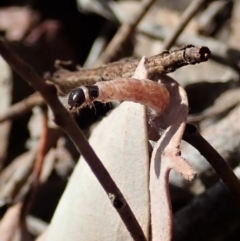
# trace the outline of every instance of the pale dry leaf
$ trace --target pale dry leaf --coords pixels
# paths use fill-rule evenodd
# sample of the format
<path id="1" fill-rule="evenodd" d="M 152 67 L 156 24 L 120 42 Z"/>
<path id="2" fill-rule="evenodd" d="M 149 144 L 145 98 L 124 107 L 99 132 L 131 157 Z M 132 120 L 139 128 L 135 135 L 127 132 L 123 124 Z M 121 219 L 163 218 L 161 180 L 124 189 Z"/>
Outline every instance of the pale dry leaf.
<path id="1" fill-rule="evenodd" d="M 146 236 L 148 236 L 149 224 L 149 203 L 148 180 L 148 164 L 149 160 L 148 153 L 148 148 L 146 140 L 147 134 L 144 108 L 139 104 L 124 102 L 107 117 L 103 119 L 93 132 L 89 141 L 96 152 L 125 196 L 130 205 Z M 85 161 L 81 158 L 76 166 L 52 220 L 47 240 L 55 241 L 76 240 L 120 240 L 130 240 L 130 236 L 118 215 L 111 205 L 110 201 Z"/>

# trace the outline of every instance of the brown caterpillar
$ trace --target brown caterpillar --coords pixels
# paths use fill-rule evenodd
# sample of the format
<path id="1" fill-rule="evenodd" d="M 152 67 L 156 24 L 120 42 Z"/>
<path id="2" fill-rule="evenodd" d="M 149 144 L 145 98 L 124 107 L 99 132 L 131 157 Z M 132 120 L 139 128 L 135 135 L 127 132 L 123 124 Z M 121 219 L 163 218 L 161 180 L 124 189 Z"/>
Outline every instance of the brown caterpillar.
<path id="1" fill-rule="evenodd" d="M 90 105 L 95 101 L 105 102 L 109 102 L 113 100 L 126 101 L 132 101 L 146 106 L 151 109 L 151 115 L 155 117 L 161 115 L 169 103 L 170 97 L 168 92 L 165 86 L 160 83 L 157 83 L 146 79 L 142 80 L 131 78 L 118 78 L 111 81 L 105 82 L 99 82 L 94 85 L 88 86 L 82 86 L 75 89 L 71 92 L 68 98 L 68 105 L 71 107 L 68 109 L 73 110 L 78 109 L 90 104 Z"/>

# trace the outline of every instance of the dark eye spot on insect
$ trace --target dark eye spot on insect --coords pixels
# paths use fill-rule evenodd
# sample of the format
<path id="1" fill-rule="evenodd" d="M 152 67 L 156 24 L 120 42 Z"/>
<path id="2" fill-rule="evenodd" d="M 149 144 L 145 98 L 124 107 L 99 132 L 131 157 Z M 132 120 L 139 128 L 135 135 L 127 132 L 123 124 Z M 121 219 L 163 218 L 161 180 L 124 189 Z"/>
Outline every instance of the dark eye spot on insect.
<path id="1" fill-rule="evenodd" d="M 68 105 L 70 106 L 69 109 L 72 110 L 74 108 L 75 109 L 79 107 L 80 106 L 85 103 L 86 99 L 85 100 L 85 95 L 83 89 L 79 88 L 74 89 L 69 95 L 68 100 Z"/>

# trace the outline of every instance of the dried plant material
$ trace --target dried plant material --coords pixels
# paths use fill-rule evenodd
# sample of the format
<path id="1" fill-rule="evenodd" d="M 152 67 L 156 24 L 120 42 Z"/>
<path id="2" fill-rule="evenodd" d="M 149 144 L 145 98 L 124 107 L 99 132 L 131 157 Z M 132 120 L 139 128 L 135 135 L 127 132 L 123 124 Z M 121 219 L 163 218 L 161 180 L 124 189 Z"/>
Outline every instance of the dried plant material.
<path id="1" fill-rule="evenodd" d="M 191 43 L 195 45 L 203 45 L 208 46 L 209 49 L 211 49 L 212 55 L 217 61 L 218 59 L 220 63 L 223 63 L 228 66 L 236 66 L 236 64 L 239 60 L 240 52 L 238 48 L 235 48 L 228 44 L 209 37 L 192 35 L 188 34 L 182 34 L 176 41 L 177 46 L 178 45 L 183 45 L 190 42 Z M 151 24 L 151 26 L 147 25 L 140 25 L 139 29 L 140 33 L 142 33 L 154 39 L 161 40 L 165 39 L 167 35 L 168 36 L 171 29 L 168 28 L 157 24 Z"/>
<path id="2" fill-rule="evenodd" d="M 161 135 L 159 140 L 154 147 L 151 159 L 150 170 L 150 190 L 151 210 L 152 232 L 152 241 L 158 240 L 167 241 L 172 239 L 172 216 L 171 203 L 169 195 L 169 189 L 168 185 L 169 173 L 172 168 L 183 175 L 185 179 L 192 181 L 196 174 L 196 173 L 191 167 L 180 155 L 180 144 L 185 127 L 188 113 L 188 102 L 186 94 L 183 88 L 174 80 L 167 76 L 161 76 L 160 80 L 167 88 L 171 97 L 169 106 L 163 114 L 152 123 L 159 131 Z"/>
<path id="3" fill-rule="evenodd" d="M 236 120 L 240 119 L 240 109 L 239 104 L 227 115 L 222 119 L 210 126 L 206 127 L 201 131 L 201 135 L 206 139 L 221 156 L 228 162 L 231 167 L 236 167 L 239 163 L 240 153 L 239 149 L 240 137 L 240 130 L 238 122 Z M 201 180 L 202 184 L 207 187 L 211 183 L 212 183 L 213 178 L 216 182 L 218 179 L 217 174 L 212 169 L 212 168 L 202 155 L 195 149 L 188 145 L 184 145 L 182 149 L 183 155 L 197 171 Z M 177 183 L 175 182 L 173 183 L 183 186 L 184 180 L 178 178 Z M 186 187 L 191 189 L 191 186 Z"/>
<path id="4" fill-rule="evenodd" d="M 73 89 L 82 85 L 90 85 L 100 81 L 108 81 L 120 77 L 125 78 L 129 78 L 133 75 L 136 68 L 139 63 L 140 59 L 135 59 L 133 60 L 125 60 L 113 63 L 106 65 L 93 69 L 81 69 L 77 71 L 69 71 L 65 69 L 61 68 L 56 72 L 54 74 L 52 80 L 55 84 L 57 84 L 61 91 L 66 94 Z M 163 53 L 147 58 L 146 59 L 144 64 L 150 77 L 156 74 L 166 74 L 174 71 L 179 68 L 183 66 L 196 64 L 207 61 L 211 57 L 211 53 L 209 49 L 204 46 L 200 47 L 196 47 L 192 45 L 186 45 L 172 51 L 164 51 Z"/>
<path id="5" fill-rule="evenodd" d="M 149 162 L 147 141 L 146 118 L 144 107 L 138 104 L 128 102 L 124 102 L 106 118 L 102 120 L 93 132 L 89 141 L 122 191 L 130 205 L 147 238 L 149 237 L 149 226 L 150 222 L 149 211 L 149 199 L 148 182 L 149 170 L 148 168 Z M 76 240 L 80 239 L 87 240 L 92 240 L 96 239 L 108 241 L 117 240 L 130 240 L 131 238 L 124 225 L 111 206 L 108 198 L 105 194 L 89 168 L 82 158 L 81 158 L 74 171 L 58 206 L 50 226 L 48 240 L 55 241 Z M 91 232 L 88 231 L 91 226 Z"/>

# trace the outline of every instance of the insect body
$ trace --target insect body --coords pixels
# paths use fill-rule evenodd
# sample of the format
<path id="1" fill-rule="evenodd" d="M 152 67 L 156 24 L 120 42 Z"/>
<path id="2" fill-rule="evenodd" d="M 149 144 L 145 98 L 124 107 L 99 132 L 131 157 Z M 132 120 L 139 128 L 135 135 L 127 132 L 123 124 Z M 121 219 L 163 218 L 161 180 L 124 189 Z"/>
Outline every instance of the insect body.
<path id="1" fill-rule="evenodd" d="M 169 94 L 165 86 L 159 83 L 154 82 L 149 80 L 142 80 L 131 78 L 118 78 L 112 81 L 104 82 L 99 82 L 94 85 L 78 87 L 71 92 L 68 99 L 68 103 L 70 107 L 70 110 L 78 109 L 83 107 L 87 105 L 91 105 L 94 101 L 109 102 L 113 100 L 126 101 L 131 101 L 142 104 L 150 108 L 152 116 L 160 116 L 167 106 L 169 102 L 170 98 Z"/>

